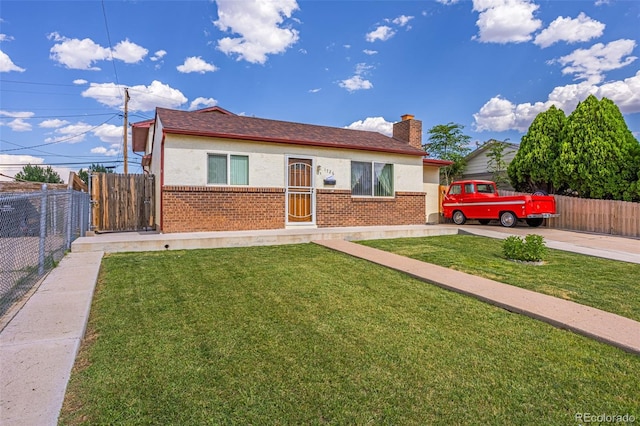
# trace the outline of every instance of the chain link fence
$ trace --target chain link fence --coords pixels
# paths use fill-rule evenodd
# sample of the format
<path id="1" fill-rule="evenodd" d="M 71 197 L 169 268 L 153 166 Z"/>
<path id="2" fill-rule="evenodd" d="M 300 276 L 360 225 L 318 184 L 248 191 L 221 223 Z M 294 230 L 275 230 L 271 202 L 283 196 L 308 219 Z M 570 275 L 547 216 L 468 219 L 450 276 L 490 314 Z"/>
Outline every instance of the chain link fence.
<path id="1" fill-rule="evenodd" d="M 71 190 L 48 190 L 44 184 L 40 192 L 22 193 L 0 193 L 0 317 L 6 313 L 12 305 L 18 301 L 49 271 L 60 261 L 75 239 L 84 235 L 89 226 L 89 215 L 90 197 L 88 193 Z"/>

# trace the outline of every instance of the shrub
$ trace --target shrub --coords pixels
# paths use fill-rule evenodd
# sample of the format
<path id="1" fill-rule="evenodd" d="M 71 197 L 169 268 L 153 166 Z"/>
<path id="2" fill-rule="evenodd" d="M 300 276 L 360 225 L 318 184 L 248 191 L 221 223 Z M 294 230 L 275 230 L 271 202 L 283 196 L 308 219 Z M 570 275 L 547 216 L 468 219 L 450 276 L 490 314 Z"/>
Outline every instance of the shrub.
<path id="1" fill-rule="evenodd" d="M 523 241 L 523 238 L 516 236 L 510 236 L 506 238 L 503 244 L 503 253 L 508 259 L 531 262 L 541 262 L 548 251 L 542 236 L 534 234 L 528 234 Z"/>

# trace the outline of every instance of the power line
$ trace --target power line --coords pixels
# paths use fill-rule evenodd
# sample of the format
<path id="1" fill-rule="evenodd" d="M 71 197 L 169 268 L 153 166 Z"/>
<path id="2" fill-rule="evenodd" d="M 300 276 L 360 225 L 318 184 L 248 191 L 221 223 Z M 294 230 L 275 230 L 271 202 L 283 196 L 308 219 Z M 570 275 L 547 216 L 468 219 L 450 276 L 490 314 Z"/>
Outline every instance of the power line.
<path id="1" fill-rule="evenodd" d="M 8 83 L 21 84 L 38 85 L 53 86 L 74 87 L 78 87 L 82 85 L 73 84 L 53 83 L 38 82 L 22 81 L 20 81 L 14 80 L 0 79 L 1 82 Z"/>
<path id="2" fill-rule="evenodd" d="M 76 165 L 84 165 L 90 163 L 85 161 L 86 162 L 70 162 L 52 163 L 34 164 L 41 167 L 46 166 L 53 166 Z M 7 166 L 13 166 L 11 167 L 20 166 L 24 166 L 28 164 L 22 163 L 0 163 L 0 167 Z M 124 163 L 120 160 L 115 160 L 111 161 L 99 161 L 100 164 L 120 164 Z M 132 163 L 138 165 L 141 163 Z"/>
<path id="3" fill-rule="evenodd" d="M 21 147 L 25 149 L 31 150 L 38 153 L 41 153 L 40 156 L 49 156 L 67 158 L 80 159 L 82 158 L 95 159 L 104 158 L 94 155 L 87 156 L 79 155 L 70 155 L 58 154 L 29 147 L 11 142 L 4 139 L 0 139 L 1 142 L 9 144 L 15 146 Z"/>
<path id="4" fill-rule="evenodd" d="M 111 58 L 112 65 L 114 70 L 115 79 L 118 86 L 120 85 L 119 81 L 115 62 L 113 56 L 113 50 L 112 45 L 109 28 L 104 0 L 102 0 L 101 3 L 105 26 L 109 45 L 109 49 Z"/>
<path id="5" fill-rule="evenodd" d="M 32 146 L 27 148 L 17 148 L 6 150 L 0 150 L 0 152 L 9 152 L 22 150 L 26 149 L 39 148 L 37 147 L 47 146 L 67 141 L 78 137 L 88 133 L 103 125 L 110 121 L 114 118 L 120 115 L 116 114 L 113 114 L 113 116 L 101 123 L 83 132 L 55 141 L 41 144 Z"/>
<path id="6" fill-rule="evenodd" d="M 117 113 L 110 112 L 112 113 L 87 114 L 69 115 L 59 115 L 43 116 L 39 116 L 23 117 L 21 118 L 25 120 L 30 119 L 53 118 L 70 118 L 85 117 L 98 116 L 117 115 L 121 115 L 119 112 Z M 7 117 L 10 118 L 15 118 L 13 117 Z M 19 117 L 14 117 L 17 118 Z"/>

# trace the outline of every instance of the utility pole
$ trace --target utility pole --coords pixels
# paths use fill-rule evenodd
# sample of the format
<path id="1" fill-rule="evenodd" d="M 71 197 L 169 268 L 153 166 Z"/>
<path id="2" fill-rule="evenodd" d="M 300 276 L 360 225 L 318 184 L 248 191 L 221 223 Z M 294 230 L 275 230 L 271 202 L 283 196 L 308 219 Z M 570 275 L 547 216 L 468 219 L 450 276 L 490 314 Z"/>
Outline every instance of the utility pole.
<path id="1" fill-rule="evenodd" d="M 124 111 L 124 144 L 123 148 L 124 154 L 123 159 L 124 157 L 124 175 L 128 174 L 128 115 L 128 102 L 130 99 L 129 95 L 128 88 L 125 88 Z"/>

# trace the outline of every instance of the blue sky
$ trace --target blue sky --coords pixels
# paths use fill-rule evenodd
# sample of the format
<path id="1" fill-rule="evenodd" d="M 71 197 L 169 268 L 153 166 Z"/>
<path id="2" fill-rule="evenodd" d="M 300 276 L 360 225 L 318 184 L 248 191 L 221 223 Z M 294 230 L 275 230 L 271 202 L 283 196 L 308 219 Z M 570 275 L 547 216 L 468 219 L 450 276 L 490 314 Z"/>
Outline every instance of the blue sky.
<path id="1" fill-rule="evenodd" d="M 0 173 L 12 176 L 26 163 L 52 165 L 66 181 L 68 173 L 95 163 L 117 166 L 116 172 L 123 171 L 123 88 L 130 88 L 129 123 L 153 117 L 156 106 L 187 110 L 216 105 L 239 114 L 288 121 L 389 132 L 404 113 L 423 121 L 424 139 L 430 127 L 451 122 L 462 124 L 474 143 L 494 138 L 518 143 L 535 116 L 555 104 L 568 114 L 590 94 L 611 99 L 619 106 L 631 131 L 640 136 L 640 2 L 633 0 L 534 0 L 350 1 L 241 0 L 193 1 L 0 1 Z M 139 157 L 129 152 L 129 172 L 140 172 Z"/>

